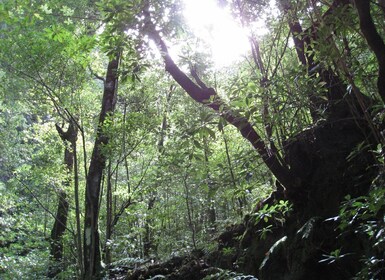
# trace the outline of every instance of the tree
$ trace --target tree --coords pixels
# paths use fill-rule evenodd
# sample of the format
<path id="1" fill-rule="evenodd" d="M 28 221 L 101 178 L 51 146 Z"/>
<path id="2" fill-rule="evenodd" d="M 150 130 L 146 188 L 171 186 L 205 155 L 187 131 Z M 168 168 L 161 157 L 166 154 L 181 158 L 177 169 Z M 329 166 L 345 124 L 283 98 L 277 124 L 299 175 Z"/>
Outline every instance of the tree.
<path id="1" fill-rule="evenodd" d="M 0 278 L 12 275 L 8 264 L 16 260 L 17 278 L 40 278 L 44 276 L 93 279 L 116 274 L 118 270 L 148 262 L 155 257 L 162 258 L 202 248 L 211 256 L 191 266 L 198 270 L 202 263 L 233 270 L 234 262 L 238 269 L 265 279 L 290 275 L 293 279 L 316 278 L 323 272 L 328 278 L 374 274 L 382 269 L 368 260 L 381 254 L 382 202 L 377 202 L 378 208 L 372 208 L 382 180 L 383 150 L 383 52 L 383 2 L 351 1 L 278 1 L 275 10 L 270 10 L 270 1 L 219 1 L 249 33 L 250 53 L 226 70 L 212 69 L 207 46 L 195 37 L 183 21 L 181 1 L 119 1 L 46 3 L 10 0 L 0 4 L 0 128 L 3 132 L 0 136 L 0 192 L 10 204 L 0 207 L 0 221 L 9 235 L 0 234 Z M 368 228 L 370 219 L 375 222 L 371 228 L 378 242 L 363 242 L 370 232 L 355 225 L 362 223 Z M 264 36 L 256 34 L 255 25 L 262 18 L 270 32 Z M 50 243 L 30 236 L 33 231 L 43 238 L 52 227 Z M 29 223 L 19 219 L 30 212 L 34 214 Z M 181 50 L 178 58 L 172 56 L 172 49 Z M 20 271 L 26 263 L 31 263 L 30 270 Z M 83 243 L 80 236 L 84 214 Z M 277 190 L 264 200 L 271 188 Z M 352 232 L 364 233 L 350 239 Z M 78 198 L 85 193 L 84 205 Z M 182 273 L 185 269 L 175 268 L 175 273 Z M 360 258 L 365 259 L 367 264 L 361 265 Z M 155 41 L 155 50 L 149 40 Z"/>
<path id="2" fill-rule="evenodd" d="M 53 227 L 51 231 L 51 247 L 50 251 L 51 255 L 56 263 L 49 270 L 48 277 L 52 278 L 56 276 L 60 271 L 60 265 L 62 261 L 63 255 L 63 236 L 65 231 L 67 227 L 67 223 L 69 207 L 69 203 L 65 189 L 58 189 L 58 205 L 54 223 Z M 56 125 L 56 129 L 66 148 L 64 154 L 64 161 L 68 174 L 67 181 L 63 183 L 63 187 L 69 187 L 71 180 L 69 179 L 73 172 L 74 162 L 74 148 L 76 144 L 77 136 L 77 129 L 76 124 L 72 121 L 69 125 L 68 129 L 64 132 L 62 128 L 58 125 Z"/>
<path id="3" fill-rule="evenodd" d="M 98 228 L 99 205 L 101 180 L 106 163 L 106 157 L 102 152 L 102 146 L 107 145 L 109 140 L 103 132 L 102 129 L 107 117 L 112 116 L 115 107 L 116 101 L 118 73 L 118 69 L 120 54 L 116 54 L 115 56 L 108 64 L 104 85 L 104 89 L 102 103 L 102 107 L 99 116 L 98 128 L 87 177 L 86 192 L 86 204 L 84 235 L 84 257 L 85 279 L 95 279 L 95 277 L 101 277 L 101 265 L 100 244 Z"/>
<path id="4" fill-rule="evenodd" d="M 196 74 L 191 74 L 195 78 L 196 84 L 184 73 L 180 69 L 175 63 L 169 54 L 168 48 L 156 29 L 149 13 L 145 10 L 146 23 L 144 29 L 156 43 L 163 58 L 166 70 L 185 91 L 196 101 L 207 106 L 220 113 L 225 120 L 236 127 L 241 133 L 252 145 L 256 150 L 270 170 L 278 180 L 285 188 L 290 197 L 291 192 L 296 193 L 304 183 L 305 178 L 301 178 L 301 175 L 290 170 L 284 160 L 281 158 L 274 145 L 268 147 L 249 121 L 244 117 L 236 114 L 222 101 L 213 88 L 208 88 L 200 79 Z M 365 98 L 360 91 L 356 91 L 356 96 L 345 98 L 344 96 L 345 88 L 344 83 L 338 75 L 331 70 L 322 66 L 320 61 L 315 61 L 312 46 L 317 40 L 317 28 L 320 22 L 314 22 L 305 32 L 302 28 L 296 15 L 295 6 L 290 4 L 289 2 L 281 1 L 280 5 L 287 16 L 288 26 L 293 37 L 299 61 L 307 67 L 310 77 L 318 76 L 325 87 L 327 103 L 323 102 L 310 96 L 310 100 L 313 104 L 314 109 L 319 111 L 323 107 L 332 113 L 338 101 L 342 101 L 344 108 L 337 109 L 346 112 L 356 111 L 361 114 L 367 110 Z M 348 3 L 339 1 L 333 3 L 330 7 L 321 17 L 325 18 L 332 15 L 337 8 Z M 254 41 L 254 47 L 255 61 L 263 75 L 266 75 L 260 57 L 258 59 L 258 50 Z"/>
<path id="5" fill-rule="evenodd" d="M 385 44 L 383 40 L 378 32 L 376 27 L 371 16 L 370 8 L 371 4 L 370 1 L 361 1 L 359 0 L 354 2 L 357 10 L 360 22 L 360 28 L 369 46 L 374 53 L 376 57 L 379 66 L 378 79 L 377 85 L 379 94 L 383 102 L 385 102 L 385 59 L 384 54 L 385 48 Z"/>

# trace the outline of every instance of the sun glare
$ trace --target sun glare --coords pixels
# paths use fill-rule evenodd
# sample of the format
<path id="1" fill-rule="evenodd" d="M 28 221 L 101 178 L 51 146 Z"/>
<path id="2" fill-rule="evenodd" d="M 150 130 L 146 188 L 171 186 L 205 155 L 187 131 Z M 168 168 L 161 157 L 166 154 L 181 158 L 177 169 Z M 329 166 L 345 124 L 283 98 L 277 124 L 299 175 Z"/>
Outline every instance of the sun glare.
<path id="1" fill-rule="evenodd" d="M 247 34 L 235 21 L 232 17 L 228 9 L 218 7 L 215 0 L 184 0 L 185 6 L 184 15 L 189 25 L 197 37 L 198 37 L 207 43 L 211 48 L 214 63 L 217 68 L 228 66 L 237 61 L 249 51 L 250 47 Z"/>

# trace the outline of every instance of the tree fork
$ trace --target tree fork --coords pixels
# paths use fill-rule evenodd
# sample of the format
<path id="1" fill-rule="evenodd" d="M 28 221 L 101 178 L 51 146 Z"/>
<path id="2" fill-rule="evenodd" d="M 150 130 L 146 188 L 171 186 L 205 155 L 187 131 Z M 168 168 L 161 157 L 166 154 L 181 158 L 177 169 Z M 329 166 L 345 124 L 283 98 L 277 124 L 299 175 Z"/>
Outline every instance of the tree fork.
<path id="1" fill-rule="evenodd" d="M 86 181 L 86 198 L 85 202 L 86 206 L 84 233 L 84 279 L 97 279 L 101 278 L 100 273 L 102 269 L 101 264 L 101 259 L 98 228 L 99 202 L 101 181 L 103 171 L 106 165 L 106 157 L 102 153 L 101 148 L 109 142 L 108 137 L 104 134 L 102 129 L 106 117 L 114 112 L 116 100 L 118 81 L 118 73 L 117 73 L 120 55 L 116 54 L 114 59 L 110 60 L 108 64 L 102 101 L 102 107 L 100 112 L 96 138 L 91 158 L 90 165 Z"/>

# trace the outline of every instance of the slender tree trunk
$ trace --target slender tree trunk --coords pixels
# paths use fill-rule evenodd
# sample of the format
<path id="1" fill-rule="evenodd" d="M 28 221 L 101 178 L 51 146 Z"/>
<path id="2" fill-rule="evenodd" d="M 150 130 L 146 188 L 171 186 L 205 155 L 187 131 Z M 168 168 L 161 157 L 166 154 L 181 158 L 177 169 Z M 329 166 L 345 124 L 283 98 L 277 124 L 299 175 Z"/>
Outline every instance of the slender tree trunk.
<path id="1" fill-rule="evenodd" d="M 187 211 L 188 224 L 190 228 L 192 236 L 191 235 L 192 238 L 193 248 L 196 249 L 196 230 L 195 225 L 193 219 L 193 209 L 191 201 L 189 187 L 187 182 L 188 176 L 188 168 L 187 166 L 183 180 L 185 191 L 185 199 Z"/>
<path id="2" fill-rule="evenodd" d="M 112 237 L 116 226 L 121 216 L 127 208 L 133 204 L 130 196 L 131 192 L 131 187 L 127 156 L 132 152 L 134 148 L 129 152 L 127 152 L 126 147 L 126 132 L 124 129 L 123 133 L 122 144 L 123 159 L 119 159 L 116 166 L 112 171 L 111 163 L 109 166 L 107 182 L 107 216 L 106 237 L 106 241 L 110 240 Z M 121 204 L 119 209 L 116 213 L 117 205 L 117 197 L 112 195 L 112 177 L 115 172 L 115 181 L 114 188 L 116 192 L 118 177 L 118 173 L 119 167 L 121 162 L 124 162 L 124 167 L 126 175 L 127 185 L 127 194 L 129 198 Z M 110 251 L 107 244 L 105 244 L 106 259 L 106 263 L 109 264 L 111 260 L 109 260 L 110 256 Z M 124 107 L 123 126 L 125 127 L 127 113 L 127 104 L 125 104 Z M 139 141 L 137 145 L 141 142 Z"/>
<path id="3" fill-rule="evenodd" d="M 117 56 L 109 62 L 104 85 L 104 89 L 101 112 L 100 112 L 96 138 L 92 154 L 86 182 L 85 216 L 84 235 L 84 279 L 97 279 L 101 278 L 101 263 L 100 244 L 98 228 L 99 202 L 102 176 L 106 163 L 106 157 L 102 152 L 102 146 L 108 144 L 109 139 L 103 132 L 103 126 L 107 116 L 113 114 L 116 102 L 118 75 L 117 73 L 119 61 L 119 55 L 115 55 Z"/>
<path id="4" fill-rule="evenodd" d="M 213 235 L 216 231 L 216 210 L 214 200 L 214 195 L 216 191 L 216 187 L 212 181 L 211 182 L 209 167 L 209 147 L 207 139 L 207 137 L 203 137 L 204 147 L 204 154 L 206 170 L 206 179 L 208 188 L 207 201 L 207 220 L 209 229 L 208 232 Z"/>
<path id="5" fill-rule="evenodd" d="M 157 254 L 156 249 L 157 247 L 155 243 L 153 230 L 151 229 L 154 222 L 154 219 L 150 217 L 153 208 L 154 208 L 157 196 L 157 187 L 159 186 L 154 186 L 154 190 L 152 191 L 148 200 L 147 208 L 148 214 L 144 222 L 145 223 L 144 227 L 145 231 L 143 239 L 143 256 L 146 258 L 150 257 L 151 253 Z M 168 126 L 167 117 L 170 110 L 170 102 L 172 94 L 176 86 L 171 85 L 166 97 L 166 102 L 161 125 L 161 129 L 159 135 L 158 144 L 158 148 L 157 161 L 159 162 L 161 156 L 164 152 L 164 143 L 166 135 L 166 131 Z M 160 182 L 161 174 L 158 168 L 156 175 L 156 182 Z"/>
<path id="6" fill-rule="evenodd" d="M 228 166 L 230 172 L 232 185 L 234 190 L 237 188 L 236 180 L 231 161 L 228 144 L 226 136 L 224 131 L 222 128 L 222 133 L 225 146 L 226 157 Z M 237 198 L 239 205 L 239 209 L 238 214 L 239 212 L 240 217 L 243 217 L 243 209 L 245 206 L 245 202 L 242 197 L 237 197 Z"/>
<path id="7" fill-rule="evenodd" d="M 148 214 L 144 221 L 144 226 L 145 232 L 143 238 L 143 257 L 145 258 L 149 258 L 151 253 L 154 249 L 154 242 L 153 233 L 151 229 L 152 224 L 153 222 L 153 218 L 152 218 L 147 216 L 151 215 L 151 212 L 154 207 L 156 199 L 156 197 L 155 196 L 151 196 L 148 200 L 147 208 Z M 157 193 L 153 194 L 156 195 L 156 194 Z"/>
<path id="8" fill-rule="evenodd" d="M 113 176 L 111 169 L 111 160 L 108 165 L 107 185 L 106 196 L 106 208 L 107 212 L 106 214 L 107 218 L 106 225 L 106 243 L 104 247 L 105 251 L 105 262 L 107 266 L 111 263 L 111 258 L 110 241 L 112 237 L 112 218 L 113 214 L 112 201 L 112 174 Z"/>
<path id="9" fill-rule="evenodd" d="M 67 226 L 67 222 L 69 207 L 69 203 L 67 198 L 67 194 L 65 189 L 59 189 L 58 194 L 58 205 L 54 224 L 51 233 L 51 245 L 50 252 L 52 259 L 53 257 L 54 264 L 49 268 L 48 277 L 52 278 L 56 276 L 61 270 L 60 268 L 63 256 L 63 241 L 62 239 L 65 232 Z M 75 123 L 71 121 L 69 125 L 68 129 L 65 133 L 57 124 L 56 128 L 60 136 L 66 147 L 64 157 L 64 161 L 67 170 L 68 176 L 63 184 L 63 188 L 70 186 L 70 177 L 72 173 L 73 169 L 74 157 L 74 153 L 73 148 L 77 138 L 77 129 Z"/>
<path id="10" fill-rule="evenodd" d="M 84 274 L 83 263 L 83 252 L 82 248 L 81 231 L 80 210 L 79 189 L 79 179 L 78 168 L 77 149 L 76 140 L 73 144 L 74 162 L 74 189 L 75 205 L 76 227 L 76 238 L 77 254 L 78 260 L 77 260 L 79 272 L 80 272 L 80 277 Z"/>

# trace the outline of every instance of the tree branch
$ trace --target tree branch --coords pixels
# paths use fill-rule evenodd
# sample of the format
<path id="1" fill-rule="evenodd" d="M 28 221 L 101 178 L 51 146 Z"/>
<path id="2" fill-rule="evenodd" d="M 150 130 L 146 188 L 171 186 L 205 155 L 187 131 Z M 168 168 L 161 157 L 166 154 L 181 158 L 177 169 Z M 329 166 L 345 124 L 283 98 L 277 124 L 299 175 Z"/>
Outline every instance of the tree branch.
<path id="1" fill-rule="evenodd" d="M 204 82 L 202 81 L 198 75 L 197 70 L 196 72 L 196 67 L 194 66 L 192 66 L 190 72 L 191 72 L 191 76 L 195 79 L 196 83 L 203 89 L 206 89 L 207 91 L 208 88 Z"/>
<path id="2" fill-rule="evenodd" d="M 91 75 L 95 77 L 96 79 L 101 80 L 104 84 L 105 82 L 105 78 L 104 78 L 100 76 L 92 70 L 91 66 L 89 65 L 88 64 L 88 68 L 89 70 Z"/>
<path id="3" fill-rule="evenodd" d="M 358 12 L 360 24 L 360 28 L 369 46 L 376 56 L 379 67 L 379 71 L 377 84 L 379 93 L 382 100 L 385 104 L 385 46 L 384 42 L 378 32 L 371 16 L 370 9 L 370 0 L 355 0 L 355 5 Z"/>
<path id="4" fill-rule="evenodd" d="M 145 26 L 145 30 L 150 38 L 155 42 L 163 58 L 165 64 L 165 68 L 179 85 L 196 101 L 220 113 L 223 118 L 238 129 L 244 138 L 248 140 L 256 150 L 275 177 L 287 188 L 293 187 L 292 180 L 288 169 L 281 164 L 276 154 L 271 154 L 271 152 L 264 142 L 261 137 L 252 126 L 248 120 L 244 117 L 236 115 L 218 96 L 215 90 L 211 88 L 203 88 L 194 83 L 186 74 L 182 72 L 174 62 L 170 56 L 166 45 L 153 24 L 150 19 L 149 12 L 144 12 L 147 19 Z"/>

